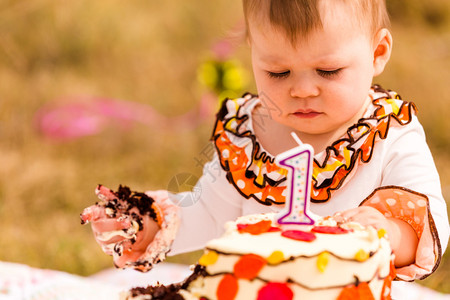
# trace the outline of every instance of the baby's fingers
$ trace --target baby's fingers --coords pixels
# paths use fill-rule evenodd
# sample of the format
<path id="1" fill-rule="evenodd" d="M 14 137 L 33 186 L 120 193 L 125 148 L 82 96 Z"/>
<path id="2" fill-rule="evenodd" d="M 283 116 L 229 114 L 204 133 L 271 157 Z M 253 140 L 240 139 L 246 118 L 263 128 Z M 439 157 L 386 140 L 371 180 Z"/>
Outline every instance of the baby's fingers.
<path id="1" fill-rule="evenodd" d="M 135 262 L 142 256 L 143 252 L 138 250 L 132 249 L 133 245 L 133 243 L 129 240 L 124 240 L 124 241 L 116 244 L 113 250 L 113 254 L 112 254 L 115 265 L 120 268 L 124 268 L 128 266 L 132 265 L 133 262 Z"/>
<path id="2" fill-rule="evenodd" d="M 91 222 L 92 228 L 95 234 L 96 233 L 100 232 L 117 231 L 126 230 L 132 227 L 133 221 L 131 220 L 127 217 L 122 217 L 120 218 L 104 218 Z"/>
<path id="3" fill-rule="evenodd" d="M 101 201 L 108 202 L 112 200 L 114 200 L 118 198 L 116 194 L 110 189 L 101 185 L 98 185 L 95 191 L 96 194 Z"/>
<path id="4" fill-rule="evenodd" d="M 364 226 L 372 226 L 378 229 L 384 228 L 386 229 L 389 224 L 385 216 L 373 207 L 367 206 L 360 206 L 360 207 L 352 209 L 337 213 L 334 217 L 337 221 L 348 222 L 350 221 L 359 223 Z"/>
<path id="5" fill-rule="evenodd" d="M 130 240 L 135 239 L 136 233 L 136 231 L 132 228 L 131 228 L 127 230 L 120 230 L 101 232 L 95 234 L 96 240 L 102 245 L 113 244 L 124 241 L 125 240 Z"/>
<path id="6" fill-rule="evenodd" d="M 107 231 L 96 231 L 94 228 L 94 233 L 96 240 L 102 248 L 105 253 L 111 255 L 122 255 L 124 247 L 123 245 L 126 244 L 127 248 L 126 249 L 130 248 L 132 244 L 136 241 L 136 234 L 139 228 L 139 225 L 133 221 L 129 227 L 122 229 Z M 114 224 L 110 226 L 115 226 Z"/>
<path id="7" fill-rule="evenodd" d="M 106 217 L 105 208 L 98 205 L 93 205 L 84 209 L 80 216 L 82 225 L 83 224 L 85 224 L 89 222 L 93 222 L 95 221 Z"/>
<path id="8" fill-rule="evenodd" d="M 130 244 L 131 246 L 131 242 L 123 238 L 122 238 L 114 242 L 103 243 L 99 241 L 98 242 L 101 247 L 103 252 L 108 255 L 113 256 L 114 261 L 115 260 L 122 255 L 124 247 L 124 244 Z"/>
<path id="9" fill-rule="evenodd" d="M 84 224 L 91 222 L 107 217 L 114 217 L 121 213 L 121 204 L 116 194 L 111 190 L 101 185 L 98 185 L 95 191 L 100 201 L 93 205 L 85 209 L 80 216 L 81 218 L 81 223 Z"/>

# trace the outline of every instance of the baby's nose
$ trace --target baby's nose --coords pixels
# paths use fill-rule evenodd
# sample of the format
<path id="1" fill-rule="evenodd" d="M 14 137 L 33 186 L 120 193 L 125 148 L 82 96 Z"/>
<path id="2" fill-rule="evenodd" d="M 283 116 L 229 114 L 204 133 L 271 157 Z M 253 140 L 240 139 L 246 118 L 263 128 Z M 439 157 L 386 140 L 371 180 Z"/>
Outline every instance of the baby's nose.
<path id="1" fill-rule="evenodd" d="M 320 92 L 319 88 L 315 82 L 309 78 L 305 77 L 301 78 L 296 78 L 293 82 L 290 88 L 290 96 L 294 98 L 298 98 L 302 99 L 318 96 Z"/>

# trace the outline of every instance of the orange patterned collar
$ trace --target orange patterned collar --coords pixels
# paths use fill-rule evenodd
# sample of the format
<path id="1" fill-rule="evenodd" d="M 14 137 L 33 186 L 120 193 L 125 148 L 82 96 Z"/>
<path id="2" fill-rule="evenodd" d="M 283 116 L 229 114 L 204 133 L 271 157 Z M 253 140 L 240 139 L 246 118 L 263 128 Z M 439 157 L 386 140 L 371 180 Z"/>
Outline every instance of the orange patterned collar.
<path id="1" fill-rule="evenodd" d="M 212 138 L 216 148 L 221 166 L 226 172 L 227 180 L 247 199 L 252 198 L 265 205 L 281 204 L 285 202 L 286 179 L 287 171 L 276 164 L 273 157 L 262 149 L 253 132 L 251 113 L 254 107 L 261 101 L 259 97 L 251 94 L 245 94 L 242 98 L 225 100 L 218 114 Z M 372 99 L 372 104 L 368 109 L 364 117 L 348 129 L 346 134 L 323 151 L 315 155 L 311 197 L 311 202 L 325 202 L 330 199 L 333 191 L 339 189 L 354 173 L 359 163 L 368 163 L 371 159 L 376 142 L 386 138 L 391 127 L 396 126 L 403 126 L 410 123 L 417 110 L 414 103 L 403 101 L 397 93 L 385 90 L 376 85 L 371 88 L 369 95 Z"/>

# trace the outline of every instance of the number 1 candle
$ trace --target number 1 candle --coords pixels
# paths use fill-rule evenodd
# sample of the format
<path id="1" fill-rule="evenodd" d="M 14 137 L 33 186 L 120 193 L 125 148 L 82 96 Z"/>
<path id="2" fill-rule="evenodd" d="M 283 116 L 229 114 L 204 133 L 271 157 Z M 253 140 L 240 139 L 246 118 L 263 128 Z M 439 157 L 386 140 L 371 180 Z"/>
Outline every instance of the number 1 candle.
<path id="1" fill-rule="evenodd" d="M 308 144 L 303 144 L 293 132 L 292 135 L 299 145 L 296 147 L 280 154 L 276 158 L 277 162 L 282 166 L 286 166 L 288 170 L 287 183 L 287 191 L 285 207 L 277 216 L 277 220 L 279 224 L 313 225 L 314 221 L 308 214 L 310 195 L 312 171 L 312 165 L 314 149 Z"/>

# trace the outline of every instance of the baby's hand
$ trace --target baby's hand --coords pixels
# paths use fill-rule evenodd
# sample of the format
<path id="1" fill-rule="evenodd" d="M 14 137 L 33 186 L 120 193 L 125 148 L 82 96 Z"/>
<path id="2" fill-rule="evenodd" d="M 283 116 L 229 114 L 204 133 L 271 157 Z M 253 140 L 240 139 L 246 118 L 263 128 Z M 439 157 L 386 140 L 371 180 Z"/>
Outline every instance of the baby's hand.
<path id="1" fill-rule="evenodd" d="M 377 230 L 381 229 L 385 229 L 389 233 L 392 225 L 389 219 L 388 219 L 380 212 L 376 209 L 372 207 L 368 206 L 362 206 L 355 208 L 351 209 L 335 214 L 334 218 L 338 221 L 353 221 L 359 223 L 364 226 L 374 226 Z"/>
<path id="2" fill-rule="evenodd" d="M 385 229 L 388 235 L 391 247 L 395 255 L 395 263 L 396 267 L 406 266 L 414 263 L 418 242 L 418 238 L 416 233 L 412 227 L 407 222 L 394 218 L 387 218 L 375 208 L 368 206 L 361 206 L 356 208 L 337 213 L 334 217 L 337 221 L 353 221 L 365 226 L 374 226 L 377 230 L 381 229 Z"/>
<path id="3" fill-rule="evenodd" d="M 117 194 L 102 186 L 98 186 L 96 192 L 100 200 L 98 203 L 85 209 L 81 215 L 81 220 L 82 224 L 90 222 L 96 240 L 106 254 L 113 256 L 113 260 L 117 267 L 125 267 L 128 262 L 135 262 L 144 254 L 147 248 L 160 228 L 156 220 L 161 217 L 159 212 L 155 213 L 156 205 L 153 205 L 152 199 L 143 194 L 134 194 L 130 197 L 131 193 L 129 189 L 120 187 Z"/>

